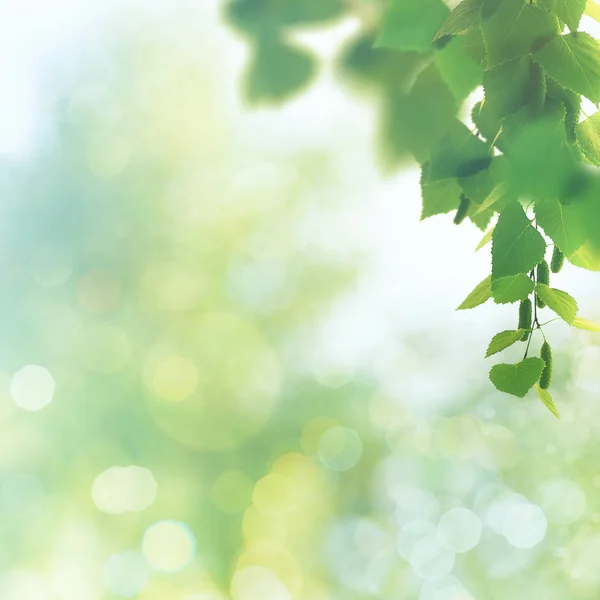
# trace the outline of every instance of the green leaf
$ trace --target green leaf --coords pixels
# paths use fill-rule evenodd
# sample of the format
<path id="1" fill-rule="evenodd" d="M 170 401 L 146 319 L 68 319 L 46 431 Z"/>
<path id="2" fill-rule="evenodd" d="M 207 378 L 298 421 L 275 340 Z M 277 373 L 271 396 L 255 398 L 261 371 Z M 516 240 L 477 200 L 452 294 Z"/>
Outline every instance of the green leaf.
<path id="1" fill-rule="evenodd" d="M 531 294 L 534 288 L 534 283 L 527 274 L 521 273 L 511 276 L 499 278 L 492 281 L 492 293 L 495 303 L 500 304 L 512 303 L 526 298 Z"/>
<path id="2" fill-rule="evenodd" d="M 489 376 L 491 381 L 498 390 L 507 393 L 523 398 L 539 379 L 544 366 L 544 361 L 539 358 L 532 357 L 515 364 L 503 364 L 495 365 L 491 370 Z"/>
<path id="3" fill-rule="evenodd" d="M 576 301 L 566 292 L 552 288 L 546 285 L 537 283 L 535 287 L 536 293 L 548 307 L 561 317 L 565 321 L 572 326 L 577 314 L 578 308 Z"/>
<path id="4" fill-rule="evenodd" d="M 442 0 L 388 0 L 388 4 L 383 16 L 378 35 L 374 47 L 386 47 L 402 51 L 413 51 L 422 52 L 429 49 L 433 37 L 448 14 L 448 9 Z"/>
<path id="5" fill-rule="evenodd" d="M 547 390 L 543 389 L 537 384 L 535 384 L 535 390 L 539 398 L 542 402 L 556 417 L 560 419 L 560 415 L 558 410 L 551 396 Z"/>
<path id="6" fill-rule="evenodd" d="M 585 214 L 582 206 L 578 204 L 570 205 L 563 205 L 557 200 L 540 202 L 535 205 L 535 214 L 538 225 L 542 227 L 547 236 L 551 238 L 566 257 L 571 256 L 582 246 L 586 239 L 586 231 Z"/>
<path id="7" fill-rule="evenodd" d="M 422 211 L 421 216 L 421 220 L 439 214 L 444 214 L 456 209 L 458 207 L 462 190 L 456 178 L 440 179 L 432 182 L 429 178 L 429 164 L 425 163 L 422 168 L 421 177 Z"/>
<path id="8" fill-rule="evenodd" d="M 444 47 L 436 52 L 435 61 L 442 78 L 457 100 L 461 102 L 474 90 L 482 83 L 482 71 L 479 65 L 464 49 L 464 38 L 453 38 Z"/>
<path id="9" fill-rule="evenodd" d="M 530 106 L 538 113 L 544 102 L 546 89 L 545 82 L 545 77 L 539 65 L 528 55 L 499 65 L 483 74 L 483 82 L 485 93 L 485 100 L 494 112 L 502 116 L 516 112 L 524 106 Z"/>
<path id="10" fill-rule="evenodd" d="M 488 230 L 482 238 L 475 250 L 476 252 L 485 247 L 488 243 L 492 241 L 493 234 L 494 232 L 495 226 Z"/>
<path id="11" fill-rule="evenodd" d="M 493 279 L 529 272 L 533 268 L 543 259 L 546 247 L 544 239 L 531 224 L 520 204 L 515 202 L 505 208 L 501 213 L 492 238 L 492 275 Z"/>
<path id="12" fill-rule="evenodd" d="M 566 136 L 569 141 L 575 141 L 575 133 L 576 127 L 579 122 L 581 111 L 581 96 L 573 91 L 562 86 L 552 79 L 547 77 L 546 80 L 546 101 L 553 100 L 560 102 L 564 105 L 566 111 L 565 122 Z"/>
<path id="13" fill-rule="evenodd" d="M 552 12 L 564 23 L 565 23 L 572 32 L 577 30 L 580 21 L 586 6 L 586 0 L 538 0 L 538 5 Z"/>
<path id="14" fill-rule="evenodd" d="M 541 65 L 549 76 L 553 78 L 561 85 L 587 97 L 593 102 L 598 103 L 600 99 L 600 43 L 588 34 L 583 32 L 578 32 L 556 37 L 541 49 L 535 52 L 534 57 Z"/>
<path id="15" fill-rule="evenodd" d="M 481 204 L 489 195 L 493 189 L 494 183 L 491 168 L 488 168 L 468 177 L 463 177 L 459 179 L 464 195 L 472 201 L 469 210 L 468 217 L 480 230 L 485 231 L 494 213 L 491 209 L 479 210 Z"/>
<path id="16" fill-rule="evenodd" d="M 485 45 L 485 41 L 483 36 L 483 32 L 480 26 L 476 26 L 468 32 L 464 37 L 464 43 L 463 47 L 466 53 L 474 59 L 480 66 L 485 67 L 487 64 L 487 51 Z"/>
<path id="17" fill-rule="evenodd" d="M 299 49 L 285 45 L 276 40 L 268 39 L 260 42 L 255 55 L 246 74 L 245 89 L 246 98 L 251 103 L 277 103 L 285 100 L 297 93 L 310 82 L 317 70 L 317 63 L 313 56 Z"/>
<path id="18" fill-rule="evenodd" d="M 586 158 L 595 166 L 600 166 L 600 112 L 596 112 L 595 114 L 581 122 L 576 127 L 576 137 Z"/>
<path id="19" fill-rule="evenodd" d="M 472 309 L 484 303 L 492 297 L 491 276 L 488 276 L 481 282 L 474 289 L 461 304 L 457 309 L 458 310 Z"/>
<path id="20" fill-rule="evenodd" d="M 481 16 L 481 7 L 484 0 L 464 0 L 456 6 L 435 34 L 434 41 L 442 37 L 450 35 L 462 35 L 467 33 L 479 24 Z"/>
<path id="21" fill-rule="evenodd" d="M 478 208 L 476 214 L 491 209 L 498 207 L 498 205 L 502 204 L 508 200 L 510 200 L 510 196 L 508 193 L 507 186 L 503 183 L 501 183 L 492 189 L 492 190 L 482 203 Z"/>
<path id="22" fill-rule="evenodd" d="M 585 330 L 593 332 L 600 332 L 600 324 L 596 323 L 580 317 L 576 317 L 572 322 L 572 326 L 582 330 Z"/>
<path id="23" fill-rule="evenodd" d="M 430 176 L 432 180 L 456 177 L 468 177 L 486 169 L 491 164 L 492 156 L 486 144 L 478 138 L 461 122 L 455 121 L 449 129 L 447 134 L 442 138 L 432 154 Z"/>
<path id="24" fill-rule="evenodd" d="M 546 11 L 523 0 L 484 0 L 482 11 L 482 28 L 486 44 L 488 57 L 488 67 L 490 68 L 507 61 L 527 55 L 536 47 L 539 47 L 558 34 L 559 30 L 556 18 Z"/>
<path id="25" fill-rule="evenodd" d="M 381 132 L 383 136 L 384 147 L 390 157 L 399 156 L 405 159 L 408 152 L 422 163 L 430 159 L 432 149 L 450 128 L 455 125 L 458 103 L 442 79 L 437 68 L 433 62 L 419 74 L 412 88 L 408 94 L 391 86 L 385 90 Z M 397 79 L 402 80 L 401 73 L 385 79 L 394 83 Z"/>
<path id="26" fill-rule="evenodd" d="M 550 198 L 560 196 L 575 173 L 575 161 L 567 144 L 565 124 L 565 106 L 560 102 L 547 102 L 542 114 L 532 119 L 530 116 L 519 113 L 506 119 L 504 123 L 506 138 L 509 148 L 505 151 L 510 154 L 510 172 L 509 179 L 511 191 L 519 196 L 527 196 L 531 198 Z M 515 123 L 510 123 L 513 119 L 517 119 Z"/>
<path id="27" fill-rule="evenodd" d="M 498 353 L 511 346 L 522 339 L 527 330 L 523 329 L 517 330 L 509 330 L 496 334 L 491 341 L 486 352 L 486 358 Z"/>

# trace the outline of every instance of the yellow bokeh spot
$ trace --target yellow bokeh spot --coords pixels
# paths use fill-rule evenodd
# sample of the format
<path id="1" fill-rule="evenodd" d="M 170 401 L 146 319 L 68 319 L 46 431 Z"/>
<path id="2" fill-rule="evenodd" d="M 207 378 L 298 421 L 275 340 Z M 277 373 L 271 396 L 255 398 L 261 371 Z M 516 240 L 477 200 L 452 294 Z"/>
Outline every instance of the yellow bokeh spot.
<path id="1" fill-rule="evenodd" d="M 233 600 L 292 600 L 292 595 L 285 585 L 281 582 L 274 572 L 267 568 L 258 566 L 251 566 L 236 572 L 232 580 L 230 592 Z"/>
<path id="2" fill-rule="evenodd" d="M 245 538 L 249 543 L 260 540 L 274 540 L 281 541 L 285 539 L 288 529 L 287 524 L 288 518 L 285 514 L 279 513 L 266 514 L 258 510 L 255 506 L 252 506 L 245 511 L 242 524 L 243 533 Z"/>
<path id="3" fill-rule="evenodd" d="M 254 489 L 253 496 L 254 505 L 260 510 L 266 513 L 273 512 L 284 513 L 289 512 L 295 508 L 294 488 L 293 481 L 289 478 L 283 475 L 276 473 L 272 473 L 267 475 L 258 481 Z"/>
<path id="4" fill-rule="evenodd" d="M 298 561 L 284 545 L 265 541 L 253 544 L 247 548 L 239 558 L 236 565 L 236 570 L 239 571 L 251 566 L 261 566 L 270 569 L 285 586 L 295 595 L 301 587 L 303 579 L 301 566 Z"/>
<path id="5" fill-rule="evenodd" d="M 198 384 L 198 372 L 195 366 L 188 360 L 180 356 L 172 356 L 159 362 L 154 373 L 153 380 L 153 387 L 158 395 L 167 400 L 174 402 L 181 402 L 185 400 L 194 393 Z"/>

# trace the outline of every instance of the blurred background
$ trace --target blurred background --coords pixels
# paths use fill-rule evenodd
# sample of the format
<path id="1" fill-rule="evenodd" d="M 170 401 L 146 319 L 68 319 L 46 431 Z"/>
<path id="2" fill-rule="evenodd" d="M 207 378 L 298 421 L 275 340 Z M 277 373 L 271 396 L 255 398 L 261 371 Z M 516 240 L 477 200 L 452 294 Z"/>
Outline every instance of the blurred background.
<path id="1" fill-rule="evenodd" d="M 489 247 L 474 253 L 482 234 L 472 223 L 456 228 L 446 215 L 420 222 L 419 174 L 392 134 L 394 90 L 376 85 L 380 70 L 400 68 L 391 52 L 373 62 L 372 35 L 382 5 L 378 0 L 274 2 L 259 14 L 245 9 L 252 3 L 209 0 L 54 0 L 24 0 L 0 6 L 0 263 L 0 599 L 5 600 L 462 600 L 599 598 L 600 583 L 600 336 L 555 324 L 548 327 L 556 355 L 554 397 L 562 417 L 559 422 L 532 394 L 521 400 L 497 393 L 488 380 L 485 349 L 494 332 L 515 327 L 515 306 L 485 306 L 467 313 L 453 310 L 489 271 Z M 600 320 L 598 275 L 567 266 L 557 283 L 577 297 L 583 317 Z"/>

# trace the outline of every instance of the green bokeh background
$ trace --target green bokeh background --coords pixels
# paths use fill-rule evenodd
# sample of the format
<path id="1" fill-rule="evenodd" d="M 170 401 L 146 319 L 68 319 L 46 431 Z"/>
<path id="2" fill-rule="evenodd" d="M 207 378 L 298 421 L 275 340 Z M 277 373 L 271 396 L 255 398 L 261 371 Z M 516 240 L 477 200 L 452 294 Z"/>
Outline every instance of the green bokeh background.
<path id="1" fill-rule="evenodd" d="M 599 428 L 600 352 L 595 334 L 555 329 L 556 400 L 563 417 L 559 422 L 534 398 L 510 399 L 492 389 L 482 355 L 491 333 L 514 324 L 510 306 L 466 315 L 452 312 L 487 267 L 488 256 L 472 253 L 480 234 L 471 224 L 456 232 L 443 216 L 419 225 L 418 177 L 409 164 L 398 175 L 374 142 L 381 99 L 331 62 L 364 65 L 359 51 L 376 2 L 362 4 L 362 21 L 332 21 L 339 3 L 323 2 L 317 28 L 293 13 L 284 25 L 301 23 L 285 67 L 272 34 L 263 33 L 258 49 L 226 23 L 217 2 L 115 6 L 91 35 L 44 63 L 44 125 L 32 151 L 4 155 L 0 167 L 3 286 L 0 301 L 0 599 L 7 600 L 368 600 L 383 599 L 458 600 L 597 598 L 600 594 Z M 590 319 L 600 315 L 594 275 L 570 269 L 564 274 Z M 302 73 L 319 79 L 302 92 Z"/>

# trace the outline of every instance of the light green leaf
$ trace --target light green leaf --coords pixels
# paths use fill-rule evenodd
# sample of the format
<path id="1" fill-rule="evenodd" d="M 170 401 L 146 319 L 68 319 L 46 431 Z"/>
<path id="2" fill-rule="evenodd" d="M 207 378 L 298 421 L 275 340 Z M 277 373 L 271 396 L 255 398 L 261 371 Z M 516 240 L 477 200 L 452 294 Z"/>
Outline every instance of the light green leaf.
<path id="1" fill-rule="evenodd" d="M 375 43 L 375 47 L 386 47 L 401 51 L 411 51 L 422 52 L 429 49 L 433 37 L 448 14 L 448 9 L 442 0 L 388 0 L 388 4 L 382 19 L 378 36 Z"/>
<path id="2" fill-rule="evenodd" d="M 542 9 L 523 0 L 484 0 L 482 11 L 482 28 L 486 44 L 488 57 L 488 69 L 507 61 L 527 55 L 536 47 L 545 43 L 559 32 L 558 22 L 554 16 Z"/>
<path id="3" fill-rule="evenodd" d="M 504 350 L 522 339 L 527 330 L 523 329 L 517 330 L 509 330 L 496 334 L 491 341 L 486 352 L 486 358 Z"/>
<path id="4" fill-rule="evenodd" d="M 579 329 L 594 332 L 600 332 L 600 324 L 596 323 L 580 317 L 576 317 L 571 324 L 575 327 Z"/>
<path id="5" fill-rule="evenodd" d="M 395 87 L 396 83 L 404 84 L 405 82 L 401 72 L 391 77 L 386 76 L 386 81 L 393 81 L 393 86 L 385 92 L 382 114 L 381 131 L 386 151 L 390 158 L 401 156 L 406 160 L 406 153 L 410 153 L 422 164 L 430 159 L 432 150 L 449 129 L 454 125 L 457 106 L 456 100 L 442 79 L 434 62 L 421 71 L 408 95 L 401 94 Z"/>
<path id="6" fill-rule="evenodd" d="M 600 43 L 587 33 L 578 32 L 556 37 L 541 49 L 535 52 L 534 57 L 541 65 L 549 76 L 553 78 L 561 85 L 585 96 L 595 103 L 600 102 Z"/>
<path id="7" fill-rule="evenodd" d="M 461 304 L 457 309 L 458 310 L 472 309 L 484 303 L 492 297 L 491 276 L 488 276 L 481 282 L 474 289 Z"/>
<path id="8" fill-rule="evenodd" d="M 482 71 L 479 65 L 464 49 L 464 37 L 453 38 L 435 53 L 435 61 L 442 78 L 457 100 L 460 102 L 464 101 L 470 93 L 480 85 L 482 81 Z"/>
<path id="9" fill-rule="evenodd" d="M 534 284 L 528 275 L 520 272 L 519 274 L 498 279 L 492 280 L 492 293 L 495 303 L 500 304 L 513 303 L 526 298 L 530 295 L 534 288 Z"/>
<path id="10" fill-rule="evenodd" d="M 577 314 L 578 308 L 576 301 L 566 292 L 552 288 L 546 285 L 537 283 L 535 287 L 535 291 L 545 304 L 565 321 L 572 326 Z"/>
<path id="11" fill-rule="evenodd" d="M 543 389 L 537 384 L 535 384 L 535 390 L 539 398 L 542 402 L 556 417 L 560 419 L 560 415 L 558 410 L 551 396 L 547 390 Z"/>
<path id="12" fill-rule="evenodd" d="M 600 112 L 596 112 L 595 114 L 581 122 L 576 127 L 576 137 L 586 158 L 594 165 L 600 166 Z"/>
<path id="13" fill-rule="evenodd" d="M 586 231 L 585 214 L 579 204 L 563 205 L 557 200 L 540 202 L 535 205 L 536 222 L 568 258 L 582 246 L 586 239 Z"/>
<path id="14" fill-rule="evenodd" d="M 571 31 L 576 31 L 586 6 L 586 0 L 538 0 L 538 5 L 554 13 L 560 20 L 566 24 Z"/>
<path id="15" fill-rule="evenodd" d="M 504 209 L 500 215 L 493 234 L 492 243 L 492 278 L 497 279 L 520 273 L 527 273 L 543 259 L 546 247 L 544 239 L 532 225 L 521 206 L 518 202 L 514 202 Z"/>
<path id="16" fill-rule="evenodd" d="M 494 232 L 495 226 L 488 230 L 482 238 L 477 247 L 475 251 L 477 252 L 478 251 L 484 247 L 490 242 L 492 241 L 493 234 Z"/>
<path id="17" fill-rule="evenodd" d="M 479 24 L 481 16 L 481 7 L 484 0 L 464 0 L 457 5 L 446 19 L 435 35 L 435 40 L 448 35 L 461 35 L 467 33 Z"/>
<path id="18" fill-rule="evenodd" d="M 566 115 L 565 107 L 562 103 L 546 101 L 543 112 L 539 116 L 532 118 L 526 108 L 510 116 L 503 122 L 506 140 L 509 146 L 506 151 L 510 156 L 510 173 L 509 177 L 510 189 L 516 196 L 534 198 L 552 198 L 560 194 L 573 178 L 576 168 L 572 153 L 567 144 L 565 121 Z"/>
<path id="19" fill-rule="evenodd" d="M 457 178 L 441 179 L 432 182 L 429 178 L 429 164 L 425 163 L 422 168 L 421 177 L 422 210 L 421 217 L 422 220 L 431 216 L 447 213 L 458 208 L 462 190 Z"/>
<path id="20" fill-rule="evenodd" d="M 476 215 L 489 209 L 493 208 L 502 201 L 506 201 L 509 196 L 508 192 L 507 187 L 503 182 L 493 188 L 489 194 L 478 208 L 475 214 Z"/>
<path id="21" fill-rule="evenodd" d="M 489 375 L 490 379 L 496 388 L 500 391 L 511 394 L 523 398 L 539 379 L 545 364 L 542 359 L 532 357 L 515 364 L 503 364 L 495 365 L 491 370 Z"/>
<path id="22" fill-rule="evenodd" d="M 600 6 L 593 0 L 588 0 L 586 6 L 585 10 L 585 14 L 591 17 L 600 23 Z"/>

